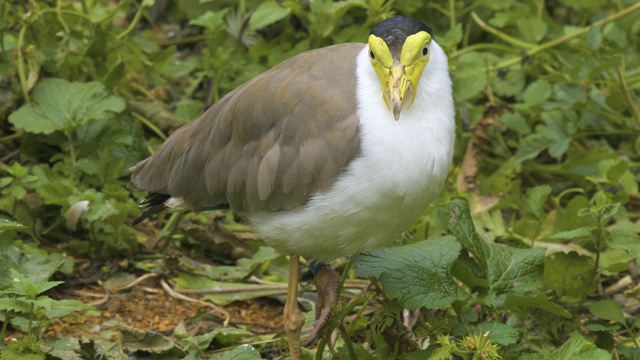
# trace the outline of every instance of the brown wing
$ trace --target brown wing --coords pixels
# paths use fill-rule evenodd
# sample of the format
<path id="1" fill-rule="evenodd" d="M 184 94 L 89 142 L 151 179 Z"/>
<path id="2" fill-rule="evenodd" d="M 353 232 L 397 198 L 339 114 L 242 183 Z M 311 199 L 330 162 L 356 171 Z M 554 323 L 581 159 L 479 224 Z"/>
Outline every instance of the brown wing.
<path id="1" fill-rule="evenodd" d="M 201 116 L 173 133 L 154 155 L 132 167 L 131 185 L 135 188 L 182 198 L 197 210 L 214 208 L 226 204 L 235 210 L 255 212 L 262 210 L 276 211 L 295 208 L 305 203 L 313 192 L 326 190 L 332 185 L 340 171 L 358 154 L 360 145 L 355 93 L 356 79 L 356 58 L 364 44 L 342 44 L 303 53 L 260 75 L 227 95 Z"/>

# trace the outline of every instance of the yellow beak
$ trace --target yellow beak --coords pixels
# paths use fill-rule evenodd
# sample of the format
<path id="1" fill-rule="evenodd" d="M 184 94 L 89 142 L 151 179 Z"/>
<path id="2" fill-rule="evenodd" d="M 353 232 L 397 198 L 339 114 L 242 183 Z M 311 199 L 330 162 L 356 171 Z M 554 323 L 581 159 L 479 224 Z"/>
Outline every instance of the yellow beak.
<path id="1" fill-rule="evenodd" d="M 400 114 L 402 110 L 404 102 L 411 84 L 410 80 L 406 75 L 404 66 L 399 62 L 395 62 L 390 69 L 384 96 L 386 101 L 392 110 L 396 121 L 399 120 Z"/>

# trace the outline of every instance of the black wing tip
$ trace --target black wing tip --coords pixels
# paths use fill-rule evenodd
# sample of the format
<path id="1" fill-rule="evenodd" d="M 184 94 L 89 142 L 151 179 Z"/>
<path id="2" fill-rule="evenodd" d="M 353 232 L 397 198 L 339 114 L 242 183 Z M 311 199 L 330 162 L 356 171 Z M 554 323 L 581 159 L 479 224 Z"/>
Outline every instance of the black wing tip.
<path id="1" fill-rule="evenodd" d="M 167 208 L 165 202 L 172 196 L 165 194 L 156 193 L 152 193 L 142 201 L 139 206 L 143 212 L 139 217 L 133 220 L 130 226 L 135 226 L 147 218 L 148 218 L 154 214 L 162 211 Z"/>

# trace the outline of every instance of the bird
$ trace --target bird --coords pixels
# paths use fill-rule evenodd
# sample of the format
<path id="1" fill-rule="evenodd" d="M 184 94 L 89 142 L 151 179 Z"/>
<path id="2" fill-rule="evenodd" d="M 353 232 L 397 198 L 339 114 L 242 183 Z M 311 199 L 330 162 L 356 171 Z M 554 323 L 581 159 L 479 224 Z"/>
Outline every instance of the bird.
<path id="1" fill-rule="evenodd" d="M 455 138 L 455 112 L 447 56 L 434 39 L 431 28 L 420 20 L 404 16 L 394 16 L 381 21 L 373 26 L 365 43 L 343 43 L 304 52 L 270 69 L 230 92 L 197 118 L 175 131 L 154 154 L 131 167 L 130 187 L 151 193 L 141 204 L 142 214 L 133 225 L 160 211 L 231 209 L 245 214 L 254 231 L 271 247 L 290 257 L 288 291 L 284 309 L 285 329 L 292 359 L 300 359 L 300 337 L 304 319 L 297 304 L 300 257 L 311 261 L 315 272 L 330 279 L 318 283 L 319 299 L 328 293 L 334 302 L 338 275 L 326 266 L 327 261 L 390 245 L 417 219 L 436 198 L 444 185 L 452 161 Z M 330 312 L 331 306 L 324 304 L 316 312 L 316 319 L 321 318 L 321 310 Z M 316 330 L 325 325 L 316 323 Z"/>

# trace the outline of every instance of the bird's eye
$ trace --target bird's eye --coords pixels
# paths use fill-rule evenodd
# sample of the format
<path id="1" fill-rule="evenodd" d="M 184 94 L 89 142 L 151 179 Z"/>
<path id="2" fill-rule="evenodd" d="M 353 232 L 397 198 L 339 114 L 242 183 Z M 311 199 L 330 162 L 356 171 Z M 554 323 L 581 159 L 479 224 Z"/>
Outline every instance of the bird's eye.
<path id="1" fill-rule="evenodd" d="M 427 46 L 425 46 L 424 48 L 423 46 L 422 52 L 422 56 L 425 57 L 426 57 L 429 51 Z"/>
<path id="2" fill-rule="evenodd" d="M 372 50 L 371 49 L 369 54 L 371 59 L 371 60 L 375 60 L 375 56 Z"/>

